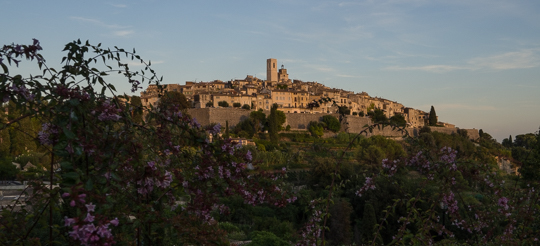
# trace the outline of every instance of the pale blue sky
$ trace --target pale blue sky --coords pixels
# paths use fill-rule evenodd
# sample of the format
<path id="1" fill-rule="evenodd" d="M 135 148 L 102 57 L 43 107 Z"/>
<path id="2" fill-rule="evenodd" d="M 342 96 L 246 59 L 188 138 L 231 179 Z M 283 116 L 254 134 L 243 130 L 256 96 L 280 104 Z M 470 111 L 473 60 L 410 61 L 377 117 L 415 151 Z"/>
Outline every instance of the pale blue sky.
<path id="1" fill-rule="evenodd" d="M 253 75 L 265 79 L 266 58 L 275 58 L 288 69 L 290 78 L 308 81 L 318 81 L 328 86 L 360 92 L 393 100 L 408 106 L 428 111 L 433 104 L 440 120 L 455 124 L 459 127 L 482 129 L 500 141 L 508 136 L 538 131 L 540 123 L 540 1 L 464 0 L 421 0 L 337 1 L 299 0 L 253 1 L 84 1 L 64 0 L 48 1 L 0 0 L 2 15 L 0 43 L 30 43 L 32 38 L 40 39 L 47 60 L 53 66 L 58 66 L 62 54 L 61 50 L 66 43 L 78 39 L 136 50 L 143 58 L 151 60 L 157 73 L 163 76 L 165 83 L 184 83 L 188 81 L 228 80 Z M 131 94 L 128 86 L 116 85 L 120 91 Z"/>

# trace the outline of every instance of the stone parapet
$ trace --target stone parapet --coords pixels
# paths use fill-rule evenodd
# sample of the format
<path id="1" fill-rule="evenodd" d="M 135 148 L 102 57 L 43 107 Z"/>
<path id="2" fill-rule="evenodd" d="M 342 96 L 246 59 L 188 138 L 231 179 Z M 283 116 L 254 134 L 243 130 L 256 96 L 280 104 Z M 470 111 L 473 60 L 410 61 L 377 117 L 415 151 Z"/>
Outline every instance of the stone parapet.
<path id="1" fill-rule="evenodd" d="M 187 110 L 189 114 L 199 122 L 203 127 L 215 123 L 220 123 L 223 127 L 228 120 L 229 127 L 233 127 L 243 120 L 248 119 L 250 114 L 254 110 L 249 110 L 234 108 L 192 108 Z M 305 113 L 285 113 L 286 117 L 286 121 L 283 126 L 291 125 L 291 130 L 306 130 L 310 121 L 320 121 L 324 115 L 331 115 L 339 119 L 339 114 L 333 114 L 317 113 L 313 114 Z M 345 116 L 345 119 L 342 123 L 342 131 L 350 133 L 359 133 L 366 129 L 365 125 L 372 125 L 371 119 L 366 117 L 352 116 Z M 393 129 L 387 125 L 386 127 L 373 129 L 373 131 L 366 134 L 367 138 L 374 135 L 381 135 L 387 137 L 399 139 L 406 135 L 397 129 Z M 445 133 L 447 134 L 458 133 L 459 128 L 441 127 L 430 127 L 432 131 Z M 467 131 L 469 139 L 476 140 L 480 137 L 477 129 L 461 129 Z M 421 128 L 409 128 L 405 128 L 410 136 L 418 136 Z M 268 116 L 271 112 L 267 110 L 264 113 Z"/>

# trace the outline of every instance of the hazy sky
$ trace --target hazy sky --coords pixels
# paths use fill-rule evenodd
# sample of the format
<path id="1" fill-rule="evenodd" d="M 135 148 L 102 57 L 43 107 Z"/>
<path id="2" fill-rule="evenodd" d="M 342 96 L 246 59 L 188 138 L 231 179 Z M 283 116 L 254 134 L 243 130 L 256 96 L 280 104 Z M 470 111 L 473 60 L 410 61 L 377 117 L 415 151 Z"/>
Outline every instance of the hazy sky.
<path id="1" fill-rule="evenodd" d="M 433 105 L 441 121 L 452 123 L 461 128 L 482 129 L 500 141 L 508 136 L 538 131 L 540 124 L 540 0 L 509 1 L 491 0 L 414 0 L 332 1 L 303 0 L 261 1 L 144 1 L 140 0 L 120 1 L 50 1 L 0 0 L 2 24 L 0 28 L 0 43 L 30 43 L 32 38 L 40 40 L 44 49 L 43 53 L 51 66 L 58 66 L 62 55 L 61 51 L 66 43 L 78 39 L 136 50 L 143 58 L 151 60 L 155 71 L 163 76 L 165 83 L 184 83 L 190 81 L 228 80 L 252 75 L 266 79 L 266 58 L 275 58 L 288 69 L 289 78 L 307 81 L 317 81 L 331 87 L 341 88 L 393 100 L 408 106 L 426 111 Z M 127 85 L 119 83 L 116 88 L 131 95 Z"/>

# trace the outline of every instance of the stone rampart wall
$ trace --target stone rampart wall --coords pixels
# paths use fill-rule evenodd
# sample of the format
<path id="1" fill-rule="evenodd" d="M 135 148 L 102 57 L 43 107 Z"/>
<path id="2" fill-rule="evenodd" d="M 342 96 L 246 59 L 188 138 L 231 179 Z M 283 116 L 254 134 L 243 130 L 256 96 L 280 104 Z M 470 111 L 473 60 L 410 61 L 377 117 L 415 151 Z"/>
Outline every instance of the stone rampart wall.
<path id="1" fill-rule="evenodd" d="M 453 133 L 457 134 L 457 132 L 459 128 L 437 127 L 430 127 L 431 131 L 434 132 L 439 132 L 447 134 L 451 134 Z M 469 139 L 473 140 L 477 140 L 479 137 L 479 133 L 477 129 L 460 129 L 462 130 L 466 130 L 468 134 Z M 419 130 L 418 127 L 416 132 L 420 131 Z M 418 134 L 414 135 L 412 136 L 417 136 Z"/>
<path id="2" fill-rule="evenodd" d="M 187 109 L 188 114 L 189 114 L 194 118 L 198 121 L 197 122 L 203 126 L 209 125 L 210 124 L 210 120 L 209 119 L 210 113 L 209 108 L 189 108 L 191 109 Z"/>
<path id="3" fill-rule="evenodd" d="M 310 121 L 321 121 L 322 117 L 325 115 L 331 115 L 337 118 L 340 116 L 337 114 L 325 114 L 319 113 L 315 114 L 297 113 L 285 113 L 286 117 L 286 123 L 283 125 L 290 125 L 292 130 L 303 130 L 307 129 L 307 127 Z"/>
<path id="4" fill-rule="evenodd" d="M 229 127 L 233 127 L 241 121 L 248 118 L 251 110 L 240 109 L 234 108 L 192 108 L 188 109 L 188 113 L 199 122 L 203 127 L 212 123 L 219 123 L 224 127 L 228 120 Z"/>
<path id="5" fill-rule="evenodd" d="M 372 122 L 371 119 L 366 117 L 352 116 L 347 116 L 345 121 L 342 125 L 343 130 L 349 133 L 358 133 L 365 129 L 365 125 L 369 125 L 373 123 Z"/>
<path id="6" fill-rule="evenodd" d="M 220 123 L 223 127 L 228 120 L 229 127 L 233 127 L 241 121 L 248 118 L 252 110 L 248 110 L 235 108 L 194 108 L 188 109 L 188 113 L 193 117 L 203 126 L 213 123 Z M 284 126 L 290 125 L 292 130 L 306 130 L 310 121 L 320 121 L 324 115 L 331 115 L 339 119 L 339 114 L 325 114 L 321 113 L 315 114 L 293 113 L 285 113 L 286 119 Z M 345 120 L 342 124 L 342 131 L 345 131 L 349 133 L 358 133 L 365 129 L 365 125 L 373 124 L 372 123 L 371 119 L 366 117 L 351 116 L 347 116 Z M 400 138 L 404 136 L 404 134 L 397 130 L 392 130 L 392 128 L 387 126 L 381 129 L 374 129 L 372 133 L 367 133 L 368 137 L 375 135 L 380 135 L 393 138 Z M 434 127 L 430 127 L 432 131 L 440 132 L 448 134 L 457 133 L 458 128 Z M 467 131 L 470 139 L 475 140 L 479 138 L 479 134 L 477 129 L 463 129 Z M 420 128 L 406 128 L 410 136 L 418 136 Z M 267 110 L 263 112 L 268 116 L 271 112 Z"/>

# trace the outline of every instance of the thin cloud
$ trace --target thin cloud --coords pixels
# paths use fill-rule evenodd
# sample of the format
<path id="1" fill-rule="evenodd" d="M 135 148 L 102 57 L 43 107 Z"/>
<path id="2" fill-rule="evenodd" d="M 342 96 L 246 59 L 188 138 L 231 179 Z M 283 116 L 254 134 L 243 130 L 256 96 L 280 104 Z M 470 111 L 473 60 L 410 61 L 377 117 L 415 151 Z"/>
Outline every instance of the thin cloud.
<path id="1" fill-rule="evenodd" d="M 82 17 L 70 16 L 72 17 L 68 17 L 71 19 L 93 24 L 104 27 L 112 29 L 119 28 L 117 29 L 126 28 L 131 28 L 128 26 L 122 26 L 114 24 L 107 24 L 99 20 L 95 19 L 86 18 Z"/>
<path id="2" fill-rule="evenodd" d="M 531 68 L 540 66 L 540 61 L 538 53 L 539 49 L 528 49 L 515 52 L 508 52 L 503 54 L 487 57 L 482 57 L 471 59 L 468 63 L 474 67 L 479 68 L 485 68 L 498 70 L 519 69 Z"/>
<path id="3" fill-rule="evenodd" d="M 345 74 L 338 74 L 335 76 L 345 78 L 364 78 L 364 76 L 347 75 Z"/>
<path id="4" fill-rule="evenodd" d="M 437 110 L 442 110 L 455 109 L 466 110 L 481 111 L 485 111 L 487 110 L 492 111 L 499 110 L 501 109 L 493 106 L 478 105 L 458 104 L 437 104 L 436 107 Z"/>
<path id="5" fill-rule="evenodd" d="M 495 55 L 487 57 L 478 57 L 469 60 L 466 65 L 461 66 L 443 65 L 408 66 L 392 66 L 384 68 L 384 70 L 403 71 L 421 71 L 439 73 L 449 72 L 459 70 L 479 70 L 484 69 L 499 70 L 520 69 L 524 69 L 538 67 L 540 66 L 540 49 L 526 49 L 521 51 L 502 53 L 504 54 Z"/>
<path id="6" fill-rule="evenodd" d="M 126 63 L 128 64 L 128 65 L 132 67 L 137 67 L 144 66 L 146 65 L 137 61 L 130 61 Z M 151 65 L 162 64 L 166 62 L 160 60 L 158 61 L 151 61 Z"/>
<path id="7" fill-rule="evenodd" d="M 134 31 L 130 30 L 125 30 L 121 31 L 115 31 L 114 30 L 113 35 L 120 37 L 123 37 L 128 36 L 134 33 Z"/>
<path id="8" fill-rule="evenodd" d="M 322 66 L 309 66 L 307 67 L 312 67 L 314 69 L 318 71 L 325 72 L 332 72 L 336 70 L 330 67 Z"/>
<path id="9" fill-rule="evenodd" d="M 75 16 L 71 16 L 70 19 L 82 22 L 88 23 L 105 28 L 106 29 L 114 36 L 120 37 L 124 37 L 129 36 L 134 33 L 130 26 L 122 26 L 115 24 L 108 24 L 99 20 L 95 19 L 80 17 Z"/>
<path id="10" fill-rule="evenodd" d="M 110 5 L 117 8 L 125 8 L 128 6 L 124 4 L 117 4 L 109 3 L 109 5 Z"/>
<path id="11" fill-rule="evenodd" d="M 410 67 L 398 66 L 394 66 L 386 67 L 385 70 L 404 71 L 422 71 L 429 72 L 440 73 L 458 70 L 471 69 L 469 68 L 456 66 L 446 65 L 428 65 L 424 66 L 420 66 L 414 67 L 408 66 Z"/>

